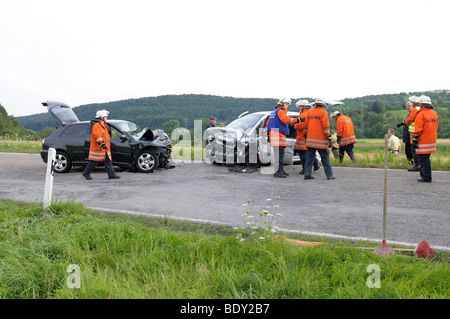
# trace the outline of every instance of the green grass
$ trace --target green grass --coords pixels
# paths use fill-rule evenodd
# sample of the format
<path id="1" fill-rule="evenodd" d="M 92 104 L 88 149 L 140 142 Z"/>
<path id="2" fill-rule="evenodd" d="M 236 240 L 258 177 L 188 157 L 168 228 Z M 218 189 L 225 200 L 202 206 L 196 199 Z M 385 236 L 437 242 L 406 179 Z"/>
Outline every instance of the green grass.
<path id="1" fill-rule="evenodd" d="M 363 243 L 333 242 L 329 245 L 302 248 L 283 243 L 275 236 L 263 232 L 264 239 L 226 227 L 199 224 L 179 223 L 168 218 L 150 219 L 94 212 L 77 203 L 54 203 L 48 211 L 43 211 L 41 203 L 26 203 L 0 200 L 0 298 L 10 299 L 95 298 L 162 298 L 167 299 L 190 298 L 226 299 L 231 298 L 276 298 L 314 298 L 318 299 L 337 298 L 372 298 L 377 299 L 416 298 L 420 299 L 437 298 L 448 299 L 450 295 L 450 270 L 448 266 L 448 254 L 440 254 L 432 261 L 398 253 L 390 258 L 381 258 L 372 252 L 351 248 Z M 366 270 L 372 264 L 379 265 L 381 274 L 381 288 L 369 288 L 366 283 L 371 274 Z M 67 280 L 73 274 L 67 272 L 68 266 L 74 264 L 80 267 L 81 288 L 67 288 Z M 237 234 L 243 235 L 246 240 L 239 240 Z"/>
<path id="2" fill-rule="evenodd" d="M 357 162 L 354 164 L 346 154 L 342 163 L 341 163 L 331 155 L 331 160 L 332 166 L 359 167 L 363 167 L 384 168 L 385 157 L 384 150 L 385 139 L 358 139 L 357 143 L 354 146 L 354 151 Z M 437 144 L 437 152 L 430 155 L 432 170 L 450 170 L 450 139 L 438 139 Z M 401 153 L 396 159 L 392 153 L 388 153 L 388 168 L 407 169 L 411 166 L 406 159 L 404 151 L 404 145 L 403 143 Z"/>
<path id="3" fill-rule="evenodd" d="M 42 143 L 39 141 L 31 141 L 19 140 L 15 140 L 0 138 L 0 152 L 23 153 L 39 153 L 42 147 Z"/>

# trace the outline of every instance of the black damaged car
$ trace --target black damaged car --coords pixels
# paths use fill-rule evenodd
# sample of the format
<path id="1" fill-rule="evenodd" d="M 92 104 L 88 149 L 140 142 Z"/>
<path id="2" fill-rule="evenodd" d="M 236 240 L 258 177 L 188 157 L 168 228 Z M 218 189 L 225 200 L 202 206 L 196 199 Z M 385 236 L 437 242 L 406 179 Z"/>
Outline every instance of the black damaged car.
<path id="1" fill-rule="evenodd" d="M 158 168 L 172 168 L 174 165 L 170 163 L 171 149 L 171 142 L 169 137 L 164 131 L 160 130 L 153 131 L 149 128 L 145 128 L 137 134 L 138 126 L 131 122 L 123 120 L 108 120 L 107 123 L 110 128 L 110 143 L 113 165 L 123 168 L 136 170 L 143 173 L 149 173 Z M 91 139 L 91 129 L 96 120 L 88 121 L 80 121 L 69 105 L 55 101 L 49 101 L 42 103 L 55 118 L 63 124 L 43 140 L 40 154 L 44 162 L 47 163 L 48 153 L 48 148 L 54 148 L 56 151 L 56 158 L 54 166 L 54 171 L 58 173 L 64 173 L 69 171 L 72 167 L 79 166 L 86 166 L 88 162 L 88 158 Z"/>

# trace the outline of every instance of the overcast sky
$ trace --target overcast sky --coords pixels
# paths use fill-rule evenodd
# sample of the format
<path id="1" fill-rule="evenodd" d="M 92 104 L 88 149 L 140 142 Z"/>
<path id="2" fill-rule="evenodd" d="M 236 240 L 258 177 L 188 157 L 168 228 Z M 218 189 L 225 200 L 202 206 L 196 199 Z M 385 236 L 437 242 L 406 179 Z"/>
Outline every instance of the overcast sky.
<path id="1" fill-rule="evenodd" d="M 0 0 L 0 103 L 10 115 L 19 116 L 45 112 L 41 102 L 48 100 L 62 101 L 74 107 L 84 104 L 170 94 L 207 94 L 238 97 L 323 97 L 327 99 L 340 99 L 375 94 L 409 92 L 450 88 L 450 68 L 448 46 L 450 35 L 450 0 L 379 0 L 375 1 L 345 0 L 302 1 L 298 0 L 228 0 L 224 1 L 204 0 L 139 1 L 91 0 L 64 1 L 60 0 Z"/>

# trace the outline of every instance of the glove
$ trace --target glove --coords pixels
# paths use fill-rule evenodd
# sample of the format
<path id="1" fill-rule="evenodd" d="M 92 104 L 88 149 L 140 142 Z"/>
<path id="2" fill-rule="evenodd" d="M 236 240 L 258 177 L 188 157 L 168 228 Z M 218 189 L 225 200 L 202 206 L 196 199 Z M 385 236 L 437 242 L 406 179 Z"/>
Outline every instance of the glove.
<path id="1" fill-rule="evenodd" d="M 328 147 L 331 148 L 332 146 L 331 136 L 329 136 L 328 139 Z"/>
<path id="2" fill-rule="evenodd" d="M 405 126 L 406 125 L 404 121 L 400 122 L 402 123 L 399 123 L 396 125 L 397 127 L 398 128 L 402 126 Z"/>
<path id="3" fill-rule="evenodd" d="M 297 118 L 298 119 L 298 123 L 303 122 L 305 122 L 305 117 L 303 117 L 299 118 L 301 117 Z"/>
<path id="4" fill-rule="evenodd" d="M 412 142 L 413 140 L 412 146 L 413 148 L 417 148 L 418 146 L 418 142 L 419 136 L 417 135 L 413 135 L 412 138 Z"/>
<path id="5" fill-rule="evenodd" d="M 102 147 L 102 149 L 108 150 L 106 149 L 108 149 L 105 143 L 103 142 L 98 145 Z"/>

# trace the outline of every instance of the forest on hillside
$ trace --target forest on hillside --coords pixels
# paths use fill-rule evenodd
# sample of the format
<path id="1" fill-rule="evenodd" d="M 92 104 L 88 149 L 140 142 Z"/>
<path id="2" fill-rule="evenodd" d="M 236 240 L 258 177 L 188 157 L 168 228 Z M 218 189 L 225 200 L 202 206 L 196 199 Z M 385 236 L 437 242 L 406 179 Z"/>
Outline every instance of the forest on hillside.
<path id="1" fill-rule="evenodd" d="M 39 137 L 37 133 L 32 130 L 25 129 L 18 120 L 11 116 L 9 116 L 3 106 L 0 103 L 0 136 L 8 136 L 16 138 L 25 139 L 38 139 Z"/>
<path id="2" fill-rule="evenodd" d="M 110 113 L 110 119 L 121 119 L 128 120 L 137 124 L 141 127 L 149 127 L 153 129 L 167 129 L 177 125 L 190 129 L 194 127 L 194 120 L 202 120 L 206 124 L 211 116 L 216 116 L 218 123 L 229 123 L 244 112 L 269 111 L 275 107 L 277 99 L 223 97 L 219 96 L 191 94 L 187 95 L 170 95 L 132 99 L 103 103 L 89 104 L 72 108 L 80 120 L 91 120 L 98 109 L 107 109 Z M 408 116 L 404 106 L 410 96 L 426 94 L 431 97 L 434 109 L 439 114 L 439 121 L 438 138 L 450 138 L 450 93 L 444 92 L 421 92 L 375 95 L 346 99 L 342 100 L 343 105 L 328 109 L 329 112 L 339 110 L 352 118 L 355 128 L 355 132 L 358 138 L 383 138 L 389 128 L 396 128 L 398 137 L 402 135 L 401 130 L 394 126 Z M 17 118 L 25 128 L 38 132 L 43 136 L 59 125 L 48 112 Z M 295 103 L 298 99 L 306 99 L 313 101 L 311 97 L 294 98 L 289 110 L 296 110 Z M 335 125 L 334 121 L 330 121 L 333 129 Z M 60 101 L 66 103 L 70 105 L 70 101 Z"/>

